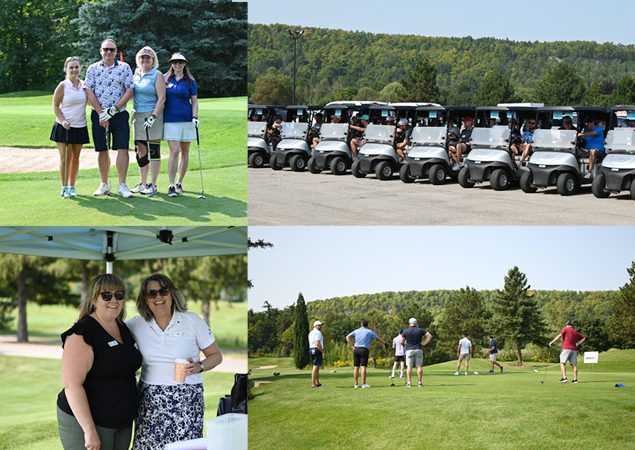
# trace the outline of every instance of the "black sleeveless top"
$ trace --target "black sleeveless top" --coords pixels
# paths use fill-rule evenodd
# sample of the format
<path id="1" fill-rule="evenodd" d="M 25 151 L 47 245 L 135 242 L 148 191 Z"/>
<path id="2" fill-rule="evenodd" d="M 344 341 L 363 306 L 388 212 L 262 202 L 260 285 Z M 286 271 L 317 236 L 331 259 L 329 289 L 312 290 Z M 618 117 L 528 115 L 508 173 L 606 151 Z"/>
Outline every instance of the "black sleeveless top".
<path id="1" fill-rule="evenodd" d="M 94 355 L 93 365 L 87 374 L 83 384 L 94 423 L 100 426 L 111 428 L 125 428 L 131 426 L 137 412 L 137 393 L 135 375 L 142 362 L 141 354 L 135 346 L 135 341 L 130 331 L 124 323 L 117 321 L 123 342 L 119 343 L 94 318 L 87 316 L 76 323 L 68 330 L 61 335 L 63 346 L 67 337 L 73 334 L 81 335 L 85 342 L 92 347 Z M 60 409 L 68 414 L 73 415 L 63 389 L 58 395 L 57 404 Z"/>

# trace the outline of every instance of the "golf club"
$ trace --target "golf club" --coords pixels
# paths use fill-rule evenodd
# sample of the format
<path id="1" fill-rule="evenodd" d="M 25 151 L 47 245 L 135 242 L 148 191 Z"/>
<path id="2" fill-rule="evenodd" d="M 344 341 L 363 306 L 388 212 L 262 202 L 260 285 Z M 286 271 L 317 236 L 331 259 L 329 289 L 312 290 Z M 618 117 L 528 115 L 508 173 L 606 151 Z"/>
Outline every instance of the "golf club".
<path id="1" fill-rule="evenodd" d="M 548 364 L 545 368 L 542 379 L 540 382 L 540 384 L 544 384 L 544 382 L 546 375 L 548 367 Z"/>
<path id="2" fill-rule="evenodd" d="M 198 126 L 196 126 L 196 135 L 198 154 L 199 165 L 199 169 L 201 181 L 201 194 L 197 197 L 200 199 L 205 199 L 204 191 L 203 178 L 201 160 L 200 143 Z"/>
<path id="3" fill-rule="evenodd" d="M 110 153 L 109 155 L 110 147 L 110 139 L 109 126 L 108 124 L 105 128 L 106 150 L 108 162 L 107 172 L 108 176 L 108 185 L 110 188 Z M 111 194 L 109 191 L 106 195 L 111 198 Z"/>
<path id="4" fill-rule="evenodd" d="M 150 162 L 154 160 L 153 159 L 152 156 L 150 149 L 150 145 L 149 132 L 148 127 L 143 127 L 145 128 L 146 138 L 146 148 L 147 156 Z M 149 173 L 150 171 L 151 181 L 152 179 L 152 164 L 150 163 L 150 167 Z M 149 196 L 153 196 L 155 194 L 149 194 Z M 159 154 L 159 158 L 160 160 L 160 156 Z M 147 177 L 146 180 L 147 182 Z"/>
<path id="5" fill-rule="evenodd" d="M 69 130 L 65 128 L 65 139 L 66 141 L 64 157 L 64 170 L 63 189 L 66 190 L 68 185 L 68 152 L 70 137 Z M 65 199 L 69 197 L 67 197 L 63 195 L 63 198 Z"/>

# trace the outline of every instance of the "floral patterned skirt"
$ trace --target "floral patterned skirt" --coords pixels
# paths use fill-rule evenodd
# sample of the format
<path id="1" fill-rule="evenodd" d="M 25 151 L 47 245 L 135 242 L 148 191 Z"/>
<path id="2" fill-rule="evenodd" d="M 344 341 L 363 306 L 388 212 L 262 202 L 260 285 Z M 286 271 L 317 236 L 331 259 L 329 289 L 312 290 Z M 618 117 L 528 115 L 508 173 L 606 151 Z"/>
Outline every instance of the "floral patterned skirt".
<path id="1" fill-rule="evenodd" d="M 162 449 L 169 443 L 185 440 L 202 438 L 204 409 L 203 384 L 157 385 L 152 385 L 139 382 L 139 408 L 135 426 L 133 450 L 155 450 Z"/>

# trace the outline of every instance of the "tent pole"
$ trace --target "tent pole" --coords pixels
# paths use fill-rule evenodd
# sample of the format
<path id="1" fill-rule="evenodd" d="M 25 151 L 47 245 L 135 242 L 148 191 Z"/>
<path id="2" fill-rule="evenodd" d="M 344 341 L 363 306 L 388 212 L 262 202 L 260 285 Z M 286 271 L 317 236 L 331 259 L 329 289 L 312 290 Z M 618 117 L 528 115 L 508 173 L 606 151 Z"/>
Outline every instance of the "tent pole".
<path id="1" fill-rule="evenodd" d="M 106 273 L 108 274 L 112 274 L 113 272 L 113 262 L 111 261 L 107 261 L 106 264 Z"/>

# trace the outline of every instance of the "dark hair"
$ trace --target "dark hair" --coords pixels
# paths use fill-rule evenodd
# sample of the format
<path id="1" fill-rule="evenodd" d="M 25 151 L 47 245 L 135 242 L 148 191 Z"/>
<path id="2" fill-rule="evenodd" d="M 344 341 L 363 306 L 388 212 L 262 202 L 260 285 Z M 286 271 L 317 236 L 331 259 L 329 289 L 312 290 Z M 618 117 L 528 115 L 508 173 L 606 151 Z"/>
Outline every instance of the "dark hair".
<path id="1" fill-rule="evenodd" d="M 146 302 L 146 293 L 149 282 L 155 281 L 158 282 L 161 288 L 169 288 L 172 298 L 172 314 L 175 310 L 182 312 L 187 311 L 185 299 L 183 295 L 175 286 L 170 278 L 161 274 L 153 274 L 142 281 L 136 303 L 137 309 L 139 313 L 146 321 L 150 321 L 154 317 Z"/>
<path id="2" fill-rule="evenodd" d="M 368 326 L 368 322 L 367 320 L 363 320 L 362 319 L 361 324 L 363 327 L 367 327 Z"/>
<path id="3" fill-rule="evenodd" d="M 403 334 L 403 330 L 399 330 L 399 334 Z"/>
<path id="4" fill-rule="evenodd" d="M 461 333 L 464 334 L 462 335 L 466 337 L 469 335 L 465 332 Z"/>

